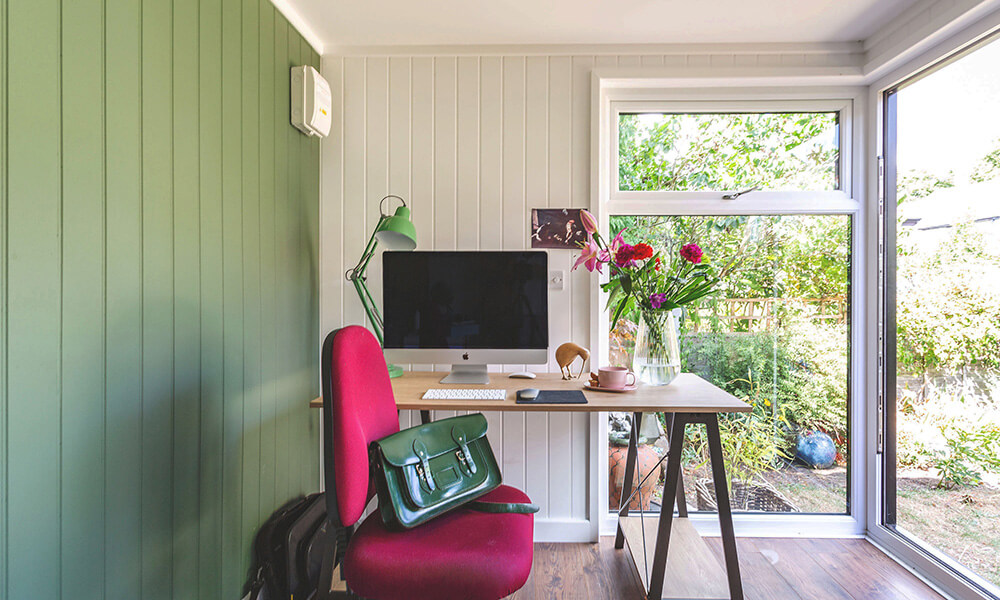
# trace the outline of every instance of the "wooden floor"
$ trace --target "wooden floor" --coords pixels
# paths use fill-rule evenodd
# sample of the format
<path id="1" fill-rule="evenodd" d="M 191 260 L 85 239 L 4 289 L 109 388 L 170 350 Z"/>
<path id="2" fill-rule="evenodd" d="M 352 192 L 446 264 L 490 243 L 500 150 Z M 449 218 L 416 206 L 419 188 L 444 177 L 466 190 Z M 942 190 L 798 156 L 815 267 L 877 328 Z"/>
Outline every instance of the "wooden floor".
<path id="1" fill-rule="evenodd" d="M 941 600 L 944 598 L 865 540 L 822 540 L 741 538 L 737 541 L 746 600 Z M 509 600 L 592 599 L 640 600 L 646 598 L 625 552 L 613 549 L 613 538 L 607 536 L 597 544 L 536 544 L 532 574 L 525 586 Z M 722 547 L 719 538 L 707 538 L 719 561 L 723 561 Z"/>

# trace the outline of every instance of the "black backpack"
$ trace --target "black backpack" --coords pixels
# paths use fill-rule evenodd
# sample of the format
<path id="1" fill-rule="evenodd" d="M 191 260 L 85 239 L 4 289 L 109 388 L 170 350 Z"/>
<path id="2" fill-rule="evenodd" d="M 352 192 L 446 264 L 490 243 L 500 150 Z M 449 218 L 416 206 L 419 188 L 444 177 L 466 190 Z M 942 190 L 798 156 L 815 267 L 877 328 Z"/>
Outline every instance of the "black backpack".
<path id="1" fill-rule="evenodd" d="M 260 529 L 255 540 L 253 552 L 254 562 L 251 572 L 247 598 L 251 600 L 308 600 L 317 596 L 317 590 L 325 560 L 332 560 L 333 552 L 343 547 L 337 543 L 337 533 L 327 519 L 327 508 L 324 493 L 316 493 L 290 501 L 275 512 Z"/>

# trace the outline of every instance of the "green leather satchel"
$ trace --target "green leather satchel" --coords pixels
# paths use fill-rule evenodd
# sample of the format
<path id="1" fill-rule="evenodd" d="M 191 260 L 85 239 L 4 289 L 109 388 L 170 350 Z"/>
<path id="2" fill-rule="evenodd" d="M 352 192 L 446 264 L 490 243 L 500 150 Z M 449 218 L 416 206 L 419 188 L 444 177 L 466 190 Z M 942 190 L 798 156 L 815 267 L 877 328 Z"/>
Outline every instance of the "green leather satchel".
<path id="1" fill-rule="evenodd" d="M 387 528 L 396 530 L 412 528 L 462 505 L 487 512 L 537 513 L 538 507 L 530 504 L 474 502 L 477 498 L 499 486 L 502 479 L 496 460 L 486 436 L 487 422 L 483 414 L 470 414 L 441 420 L 406 429 L 371 443 L 369 450 L 369 461 L 375 481 L 381 516 Z"/>

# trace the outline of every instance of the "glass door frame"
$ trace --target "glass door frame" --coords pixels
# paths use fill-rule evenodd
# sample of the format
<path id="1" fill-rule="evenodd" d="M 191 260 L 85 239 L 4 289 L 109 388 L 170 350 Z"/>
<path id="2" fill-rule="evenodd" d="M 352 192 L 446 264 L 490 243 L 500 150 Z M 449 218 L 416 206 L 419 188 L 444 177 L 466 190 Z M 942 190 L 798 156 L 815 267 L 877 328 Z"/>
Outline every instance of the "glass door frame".
<path id="1" fill-rule="evenodd" d="M 592 208 L 602 230 L 607 230 L 610 215 L 708 215 L 843 214 L 851 217 L 850 311 L 848 395 L 849 399 L 850 465 L 846 514 L 768 514 L 734 513 L 733 518 L 737 536 L 828 537 L 861 537 L 865 532 L 866 464 L 867 448 L 864 380 L 865 350 L 865 278 L 861 276 L 865 262 L 866 221 L 861 197 L 867 187 L 864 170 L 865 88 L 850 86 L 795 86 L 791 82 L 779 87 L 737 87 L 687 88 L 643 86 L 612 77 L 605 81 L 595 73 L 592 144 Z M 624 192 L 617 190 L 617 115 L 639 109 L 694 112 L 836 111 L 840 113 L 840 189 L 832 192 L 754 192 L 735 201 L 722 200 L 720 192 Z M 591 429 L 594 464 L 591 471 L 598 484 L 592 487 L 601 536 L 615 532 L 616 514 L 608 508 L 608 492 L 607 455 L 607 414 L 595 414 Z M 608 319 L 597 277 L 591 278 L 592 343 L 600 356 L 608 356 Z M 703 534 L 718 535 L 716 518 L 711 513 L 692 513 L 691 521 Z"/>
<path id="2" fill-rule="evenodd" d="M 871 346 L 869 369 L 875 376 L 869 379 L 869 396 L 877 399 L 869 408 L 869 438 L 872 450 L 868 457 L 868 491 L 867 504 L 868 538 L 948 595 L 959 600 L 996 600 L 985 588 L 985 580 L 935 548 L 908 537 L 896 528 L 896 426 L 895 393 L 896 383 L 895 278 L 890 276 L 896 269 L 895 243 L 896 237 L 896 97 L 901 88 L 965 56 L 985 43 L 1000 42 L 1000 12 L 979 21 L 940 43 L 873 83 L 869 89 L 869 111 L 874 117 L 870 130 L 875 149 L 868 167 L 877 176 L 870 179 L 869 197 L 877 199 L 866 212 L 871 225 L 869 277 L 876 296 L 872 313 L 869 317 L 875 335 L 868 341 Z"/>

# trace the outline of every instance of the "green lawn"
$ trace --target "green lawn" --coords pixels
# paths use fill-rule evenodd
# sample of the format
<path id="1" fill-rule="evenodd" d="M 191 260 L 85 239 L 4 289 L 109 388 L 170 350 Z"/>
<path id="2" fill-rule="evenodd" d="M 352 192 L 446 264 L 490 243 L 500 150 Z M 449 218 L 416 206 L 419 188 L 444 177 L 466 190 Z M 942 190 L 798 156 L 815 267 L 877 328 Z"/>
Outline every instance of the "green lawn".
<path id="1" fill-rule="evenodd" d="M 994 584 L 1000 587 L 1000 490 L 986 486 L 956 488 L 952 490 L 935 489 L 936 477 L 898 479 L 897 507 L 898 513 L 897 525 L 913 536 L 941 550 Z"/>

